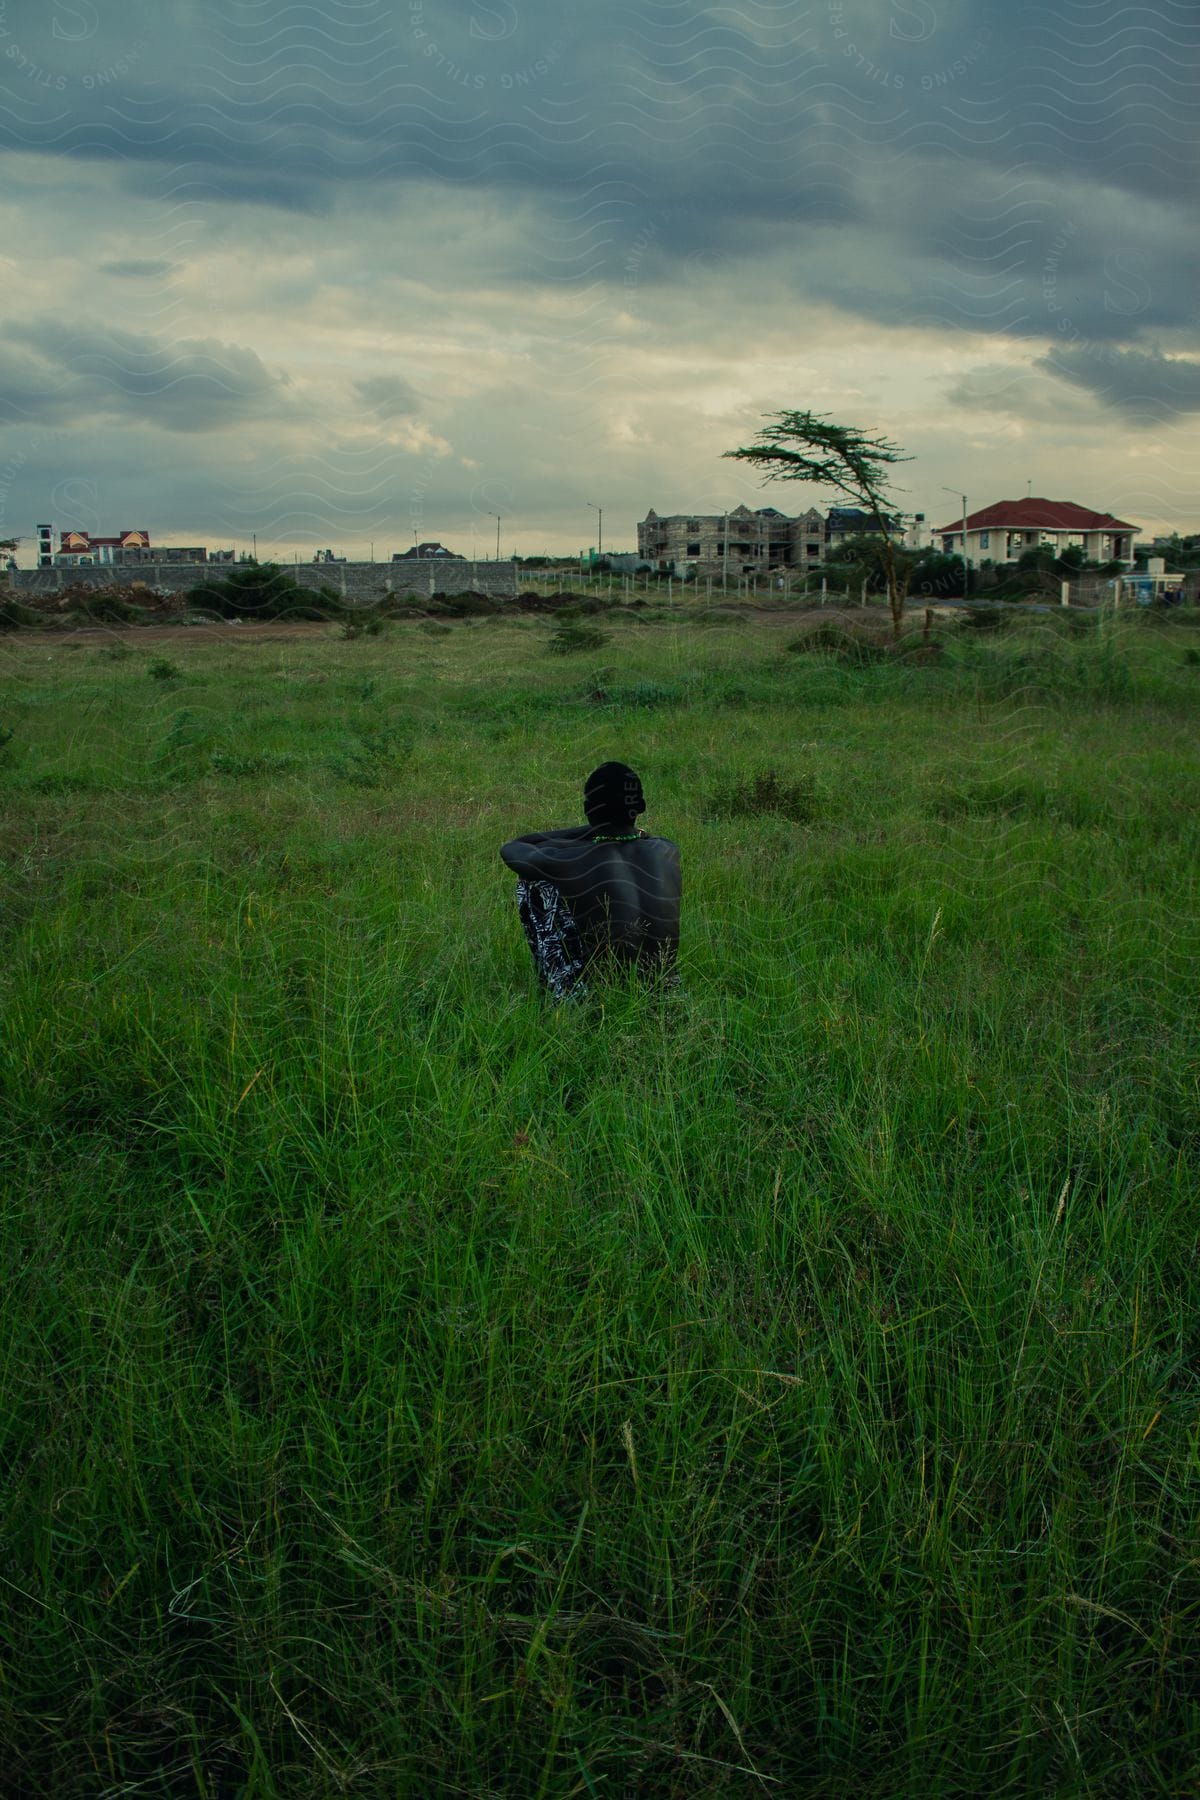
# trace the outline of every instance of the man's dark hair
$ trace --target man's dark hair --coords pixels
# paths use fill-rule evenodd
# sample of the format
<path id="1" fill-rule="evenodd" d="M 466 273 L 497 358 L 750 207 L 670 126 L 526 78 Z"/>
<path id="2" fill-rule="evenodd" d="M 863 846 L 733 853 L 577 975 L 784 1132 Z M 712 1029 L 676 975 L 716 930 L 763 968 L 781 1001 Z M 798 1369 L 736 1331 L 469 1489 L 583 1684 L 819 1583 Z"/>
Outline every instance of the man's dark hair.
<path id="1" fill-rule="evenodd" d="M 629 830 L 637 816 L 647 809 L 640 779 L 632 769 L 620 762 L 608 762 L 595 769 L 587 779 L 584 789 L 584 808 L 591 827 L 607 830 Z"/>

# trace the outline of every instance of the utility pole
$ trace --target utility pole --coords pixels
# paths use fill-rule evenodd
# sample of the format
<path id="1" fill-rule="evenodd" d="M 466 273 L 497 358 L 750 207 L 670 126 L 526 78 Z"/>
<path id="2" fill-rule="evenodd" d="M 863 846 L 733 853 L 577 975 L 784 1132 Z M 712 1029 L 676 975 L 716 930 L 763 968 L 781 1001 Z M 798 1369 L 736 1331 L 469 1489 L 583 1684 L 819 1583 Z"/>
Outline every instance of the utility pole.
<path id="1" fill-rule="evenodd" d="M 964 565 L 964 599 L 969 598 L 969 582 L 970 564 L 967 549 L 967 533 L 968 499 L 967 494 L 961 494 L 962 512 L 962 550 Z M 943 490 L 953 493 L 959 492 L 942 484 Z"/>
<path id="2" fill-rule="evenodd" d="M 496 547 L 496 561 L 500 561 L 501 523 L 501 515 L 497 513 L 493 513 L 489 512 L 489 516 L 494 517 L 497 522 Z"/>
<path id="3" fill-rule="evenodd" d="M 603 551 L 602 522 L 603 516 L 602 508 L 595 503 L 587 502 L 588 506 L 598 512 L 598 536 L 597 555 L 602 557 Z"/>
<path id="4" fill-rule="evenodd" d="M 722 588 L 723 593 L 727 593 L 728 579 L 728 554 L 729 550 L 728 527 L 728 510 L 726 510 L 723 519 L 722 547 L 723 555 Z"/>

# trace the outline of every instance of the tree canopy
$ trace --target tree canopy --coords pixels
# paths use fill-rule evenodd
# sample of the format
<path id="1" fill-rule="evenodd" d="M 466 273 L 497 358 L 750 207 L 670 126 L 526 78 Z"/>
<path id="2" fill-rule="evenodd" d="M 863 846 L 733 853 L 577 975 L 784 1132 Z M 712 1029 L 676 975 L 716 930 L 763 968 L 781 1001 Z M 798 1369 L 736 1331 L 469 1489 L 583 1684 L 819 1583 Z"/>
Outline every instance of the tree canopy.
<path id="1" fill-rule="evenodd" d="M 912 459 L 888 439 L 808 411 L 786 410 L 771 416 L 770 423 L 757 433 L 754 444 L 724 453 L 727 457 L 753 464 L 767 480 L 801 481 L 830 488 L 871 515 L 880 534 L 886 583 L 895 634 L 898 638 L 909 582 L 897 556 L 895 540 L 902 535 L 903 526 L 891 494 L 891 468 Z"/>

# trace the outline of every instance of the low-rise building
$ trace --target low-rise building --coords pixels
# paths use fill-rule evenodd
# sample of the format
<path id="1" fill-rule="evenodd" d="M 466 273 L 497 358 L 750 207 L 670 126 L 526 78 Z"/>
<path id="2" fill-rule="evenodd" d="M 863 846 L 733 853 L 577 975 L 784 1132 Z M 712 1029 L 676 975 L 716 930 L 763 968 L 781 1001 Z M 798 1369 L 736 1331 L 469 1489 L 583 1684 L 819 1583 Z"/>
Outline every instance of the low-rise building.
<path id="1" fill-rule="evenodd" d="M 1132 564 L 1134 537 L 1140 527 L 1075 503 L 1031 497 L 1022 500 L 997 502 L 937 529 L 933 534 L 945 554 L 964 554 L 973 566 L 989 560 L 996 564 L 1015 563 L 1024 552 L 1046 546 L 1059 555 L 1069 547 L 1080 547 L 1089 561 L 1119 561 Z"/>
<path id="2" fill-rule="evenodd" d="M 657 515 L 652 508 L 638 526 L 638 556 L 654 568 L 684 573 L 764 576 L 777 569 L 819 566 L 825 555 L 826 531 L 824 517 L 813 507 L 799 516 L 789 516 L 770 506 L 753 510 L 741 505 L 721 514 Z"/>
<path id="3" fill-rule="evenodd" d="M 392 562 L 435 559 L 442 560 L 465 560 L 462 556 L 451 551 L 437 541 L 423 541 L 402 552 L 395 552 L 392 556 Z"/>
<path id="4" fill-rule="evenodd" d="M 203 564 L 209 559 L 206 546 L 152 546 L 150 533 L 146 529 L 126 530 L 110 537 L 79 530 L 62 531 L 59 548 L 48 562 L 51 528 L 39 526 L 39 565 L 63 567 L 108 566 L 126 566 L 132 564 Z"/>
<path id="5" fill-rule="evenodd" d="M 832 550 L 838 547 L 848 539 L 861 536 L 882 536 L 882 530 L 873 513 L 865 509 L 849 507 L 830 507 L 826 519 L 827 547 Z M 894 534 L 897 529 L 898 521 L 885 514 L 886 523 Z"/>

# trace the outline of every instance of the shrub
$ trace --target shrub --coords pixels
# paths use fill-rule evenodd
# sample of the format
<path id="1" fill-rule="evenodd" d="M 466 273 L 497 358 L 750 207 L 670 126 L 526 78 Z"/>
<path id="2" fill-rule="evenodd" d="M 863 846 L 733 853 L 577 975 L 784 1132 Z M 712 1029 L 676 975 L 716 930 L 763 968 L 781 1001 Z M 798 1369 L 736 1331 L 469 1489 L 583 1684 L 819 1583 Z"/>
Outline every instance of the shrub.
<path id="1" fill-rule="evenodd" d="M 77 586 L 67 590 L 63 600 L 69 615 L 87 622 L 119 624 L 130 624 L 143 622 L 146 616 L 146 609 L 130 603 L 120 590 Z"/>
<path id="2" fill-rule="evenodd" d="M 978 605 L 963 610 L 959 619 L 960 626 L 964 629 L 982 631 L 1003 631 L 1010 622 L 1010 616 L 1003 607 L 996 605 Z"/>
<path id="3" fill-rule="evenodd" d="M 326 585 L 315 591 L 300 585 L 294 576 L 271 564 L 254 565 L 235 570 L 221 581 L 196 585 L 186 595 L 188 605 L 202 611 L 212 612 L 224 618 L 273 619 L 330 619 L 340 617 L 347 608 L 340 595 Z"/>
<path id="4" fill-rule="evenodd" d="M 427 611 L 436 615 L 457 618 L 492 616 L 501 611 L 501 603 L 488 595 L 471 590 L 467 590 L 451 595 L 435 592 L 430 601 Z"/>
<path id="5" fill-rule="evenodd" d="M 517 596 L 515 603 L 517 609 L 534 613 L 549 612 L 558 612 L 574 606 L 578 596 L 559 592 L 544 595 L 531 591 L 526 591 Z"/>
<path id="6" fill-rule="evenodd" d="M 773 768 L 751 774 L 729 777 L 710 797 L 707 808 L 713 816 L 726 818 L 767 816 L 781 818 L 794 823 L 808 823 L 818 816 L 820 806 L 813 777 L 806 775 L 790 781 L 781 778 Z"/>
<path id="7" fill-rule="evenodd" d="M 890 653 L 886 643 L 831 621 L 824 621 L 792 640 L 785 647 L 786 651 L 793 654 L 832 653 L 838 661 L 852 667 L 859 667 L 885 659 Z"/>
<path id="8" fill-rule="evenodd" d="M 610 635 L 595 627 L 575 624 L 565 624 L 556 629 L 550 640 L 549 647 L 552 654 L 564 655 L 591 652 L 601 649 L 610 642 Z"/>
<path id="9" fill-rule="evenodd" d="M 564 616 L 593 616 L 597 614 L 611 611 L 620 604 L 620 600 L 604 595 L 586 594 L 560 597 L 560 610 Z"/>
<path id="10" fill-rule="evenodd" d="M 5 594 L 0 599 L 0 631 L 9 631 L 38 625 L 42 622 L 40 614 L 34 609 L 29 607 Z"/>
<path id="11" fill-rule="evenodd" d="M 352 641 L 367 637 L 377 637 L 385 630 L 387 622 L 377 607 L 361 608 L 345 616 L 340 634 L 343 639 Z"/>
<path id="12" fill-rule="evenodd" d="M 152 678 L 163 681 L 169 681 L 179 679 L 183 672 L 176 664 L 165 658 L 158 658 L 151 663 L 148 672 Z"/>

